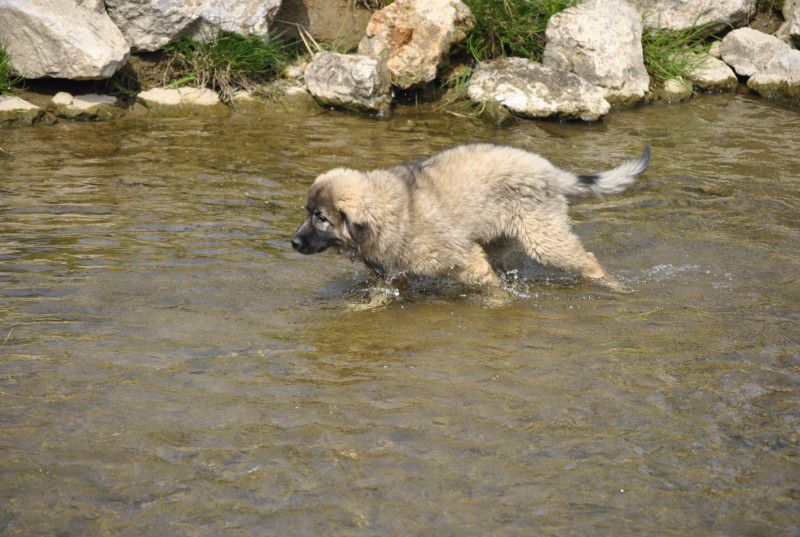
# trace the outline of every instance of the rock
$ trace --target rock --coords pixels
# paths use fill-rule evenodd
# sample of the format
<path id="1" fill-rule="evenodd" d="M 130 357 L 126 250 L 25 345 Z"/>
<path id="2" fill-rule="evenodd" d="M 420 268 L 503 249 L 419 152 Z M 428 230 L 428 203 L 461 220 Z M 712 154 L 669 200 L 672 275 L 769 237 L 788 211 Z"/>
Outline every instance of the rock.
<path id="1" fill-rule="evenodd" d="M 591 121 L 597 120 L 610 110 L 610 106 L 604 97 L 601 89 L 587 82 L 575 74 L 549 68 L 529 59 L 510 57 L 483 63 L 479 65 L 469 82 L 468 96 L 475 101 L 484 102 L 496 101 L 517 115 L 529 118 L 544 118 L 553 117 Z"/>
<path id="2" fill-rule="evenodd" d="M 118 105 L 118 101 L 115 97 L 106 95 L 90 94 L 75 96 L 65 92 L 59 92 L 52 98 L 49 108 L 54 112 L 57 117 L 61 117 L 69 119 L 90 120 L 97 120 L 114 119 L 119 117 L 124 113 L 124 109 Z"/>
<path id="3" fill-rule="evenodd" d="M 356 49 L 372 14 L 372 10 L 364 8 L 351 0 L 283 0 L 280 9 L 275 17 L 275 28 L 289 39 L 300 40 L 299 28 L 305 30 L 312 38 L 321 43 L 335 44 L 336 50 L 340 52 L 350 52 Z"/>
<path id="4" fill-rule="evenodd" d="M 692 82 L 694 87 L 703 91 L 724 91 L 734 89 L 738 84 L 738 80 L 735 73 L 729 66 L 722 61 L 709 55 L 710 56 L 698 57 L 694 58 L 693 65 L 686 78 Z"/>
<path id="5" fill-rule="evenodd" d="M 763 96 L 769 98 L 788 98 L 800 103 L 800 50 L 792 49 L 786 49 L 776 55 L 760 70 L 748 80 L 748 87 Z"/>
<path id="6" fill-rule="evenodd" d="M 721 42 L 721 49 L 722 59 L 736 71 L 740 76 L 752 76 L 760 69 L 777 53 L 790 48 L 787 44 L 776 37 L 748 28 L 742 28 L 729 32 Z"/>
<path id="7" fill-rule="evenodd" d="M 389 114 L 391 99 L 391 76 L 383 59 L 359 55 L 347 55 L 329 52 L 321 52 L 316 54 L 306 69 L 304 77 L 309 92 L 322 104 L 342 107 L 351 110 L 372 113 L 382 116 Z"/>
<path id="8" fill-rule="evenodd" d="M 137 95 L 137 99 L 148 106 L 177 106 L 181 104 L 181 95 L 179 89 L 157 88 L 153 88 L 142 92 Z"/>
<path id="9" fill-rule="evenodd" d="M 207 106 L 220 105 L 221 102 L 217 93 L 207 88 L 192 88 L 186 87 L 177 89 L 163 88 L 155 88 L 142 92 L 137 95 L 137 99 L 149 107 L 168 107 L 172 106 L 193 107 L 203 107 Z"/>
<path id="10" fill-rule="evenodd" d="M 601 87 L 607 100 L 612 103 L 629 104 L 641 101 L 649 87 L 649 77 L 645 69 L 641 42 L 642 30 L 641 16 L 624 0 L 589 0 L 579 5 L 565 10 L 552 16 L 546 30 L 547 43 L 544 51 L 543 64 L 551 68 L 573 72 L 592 84 Z"/>
<path id="11" fill-rule="evenodd" d="M 32 124 L 39 119 L 43 115 L 44 111 L 40 108 L 18 97 L 5 95 L 0 94 L 0 126 L 5 126 L 13 124 L 19 124 L 28 125 Z"/>
<path id="12" fill-rule="evenodd" d="M 709 33 L 728 27 L 737 27 L 746 25 L 755 13 L 756 0 L 632 0 L 635 5 L 643 13 L 646 26 L 650 28 L 660 28 L 676 30 L 680 30 L 713 22 L 720 23 L 709 28 Z"/>
<path id="13" fill-rule="evenodd" d="M 473 23 L 469 8 L 459 0 L 396 0 L 388 6 L 374 13 L 367 27 L 366 35 L 359 44 L 358 52 L 376 58 L 384 58 L 392 77 L 392 84 L 404 89 L 434 80 L 439 67 L 447 62 L 451 48 L 465 38 Z"/>
<path id="14" fill-rule="evenodd" d="M 791 43 L 800 48 L 800 1 L 794 0 L 785 0 L 782 7 L 782 11 L 784 22 L 774 35 L 787 43 Z"/>
<path id="15" fill-rule="evenodd" d="M 214 37 L 218 29 L 245 35 L 255 34 L 261 36 L 267 36 L 271 22 L 280 8 L 281 0 L 205 0 L 200 11 L 200 18 L 196 24 L 192 34 L 200 38 Z"/>
<path id="16" fill-rule="evenodd" d="M 162 47 L 183 32 L 201 38 L 205 38 L 219 29 L 244 34 L 267 35 L 269 25 L 281 5 L 279 0 L 105 0 L 105 5 L 109 15 L 121 30 L 133 48 L 144 51 L 153 51 Z"/>
<path id="17" fill-rule="evenodd" d="M 81 7 L 73 0 L 51 0 L 43 1 L 21 0 L 0 0 L 0 32 L 10 58 L 11 67 L 23 77 L 31 79 L 47 77 L 74 79 L 103 79 L 112 76 L 117 70 L 128 62 L 130 49 L 122 34 L 106 14 L 89 9 L 93 4 Z"/>
<path id="18" fill-rule="evenodd" d="M 659 93 L 660 98 L 669 102 L 681 102 L 689 99 L 692 97 L 693 93 L 692 85 L 682 78 L 677 79 L 669 79 L 665 81 Z"/>
<path id="19" fill-rule="evenodd" d="M 708 55 L 714 58 L 721 59 L 721 41 L 714 41 L 710 46 L 708 51 Z"/>
<path id="20" fill-rule="evenodd" d="M 186 87 L 178 89 L 181 99 L 180 104 L 183 106 L 212 106 L 222 104 L 218 94 L 212 90 L 207 88 L 200 88 Z"/>

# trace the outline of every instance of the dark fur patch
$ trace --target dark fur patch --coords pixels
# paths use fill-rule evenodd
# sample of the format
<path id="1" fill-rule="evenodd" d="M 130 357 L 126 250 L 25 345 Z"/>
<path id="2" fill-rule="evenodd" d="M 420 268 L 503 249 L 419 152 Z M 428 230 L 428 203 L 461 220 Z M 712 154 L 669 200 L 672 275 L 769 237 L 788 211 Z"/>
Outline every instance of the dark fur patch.
<path id="1" fill-rule="evenodd" d="M 413 162 L 404 163 L 394 167 L 389 170 L 392 173 L 402 179 L 409 188 L 415 188 L 418 183 L 418 176 L 423 172 L 423 166 L 421 162 L 417 161 L 411 161 Z"/>
<path id="2" fill-rule="evenodd" d="M 578 175 L 578 181 L 580 184 L 587 185 L 592 185 L 596 183 L 600 176 L 596 175 Z"/>
<path id="3" fill-rule="evenodd" d="M 359 243 L 363 243 L 367 238 L 369 231 L 367 227 L 361 224 L 351 222 L 350 220 L 345 217 L 345 221 L 347 228 L 349 234 L 354 242 Z"/>

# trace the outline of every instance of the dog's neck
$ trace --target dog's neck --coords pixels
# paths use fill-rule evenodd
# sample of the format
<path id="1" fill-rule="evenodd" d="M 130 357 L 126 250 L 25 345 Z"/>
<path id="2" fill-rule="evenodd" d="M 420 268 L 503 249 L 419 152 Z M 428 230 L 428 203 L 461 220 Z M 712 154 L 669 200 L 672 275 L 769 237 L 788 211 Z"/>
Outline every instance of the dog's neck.
<path id="1" fill-rule="evenodd" d="M 381 203 L 381 210 L 375 212 L 382 217 L 369 223 L 373 232 L 369 238 L 359 249 L 358 255 L 368 266 L 376 259 L 391 259 L 408 248 L 407 242 L 411 225 L 409 208 L 412 204 L 411 185 L 402 177 L 389 170 L 380 169 L 368 173 L 374 203 Z M 386 266 L 385 270 L 392 273 L 397 267 Z"/>

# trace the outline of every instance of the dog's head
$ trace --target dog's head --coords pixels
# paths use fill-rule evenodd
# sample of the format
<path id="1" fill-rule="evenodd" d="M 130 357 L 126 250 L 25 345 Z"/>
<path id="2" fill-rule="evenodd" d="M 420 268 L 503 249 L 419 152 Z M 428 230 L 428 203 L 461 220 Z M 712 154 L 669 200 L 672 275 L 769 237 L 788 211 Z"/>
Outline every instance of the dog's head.
<path id="1" fill-rule="evenodd" d="M 342 250 L 359 250 L 370 236 L 369 216 L 366 209 L 370 202 L 371 191 L 368 177 L 363 173 L 352 169 L 340 168 L 328 172 L 318 177 L 309 191 L 306 207 L 308 216 L 296 231 L 291 240 L 292 247 L 299 252 L 306 255 L 322 252 L 332 247 Z"/>

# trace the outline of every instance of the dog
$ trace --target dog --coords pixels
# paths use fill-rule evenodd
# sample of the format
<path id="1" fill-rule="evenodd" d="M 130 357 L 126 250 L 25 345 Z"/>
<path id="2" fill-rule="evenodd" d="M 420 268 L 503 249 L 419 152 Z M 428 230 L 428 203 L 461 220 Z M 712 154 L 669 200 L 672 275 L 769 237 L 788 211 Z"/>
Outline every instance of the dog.
<path id="1" fill-rule="evenodd" d="M 591 175 L 578 175 L 558 168 L 542 157 L 518 148 L 484 143 L 473 143 L 448 149 L 425 160 L 367 172 L 346 168 L 336 168 L 317 177 L 308 193 L 306 208 L 308 215 L 291 239 L 292 247 L 303 255 L 316 254 L 332 248 L 360 260 L 384 282 L 394 284 L 411 276 L 450 277 L 466 285 L 492 289 L 501 288 L 501 281 L 494 268 L 503 261 L 492 257 L 499 252 L 504 256 L 519 249 L 528 257 L 549 268 L 574 273 L 614 289 L 621 285 L 604 270 L 593 253 L 587 252 L 571 227 L 566 196 L 609 195 L 624 191 L 649 166 L 651 151 L 647 146 L 642 155 L 611 170 Z"/>

